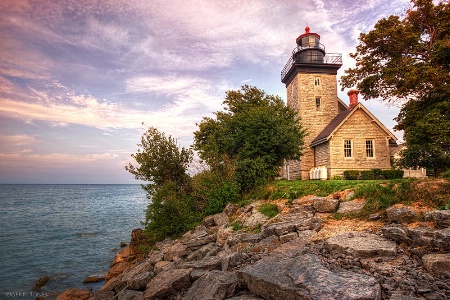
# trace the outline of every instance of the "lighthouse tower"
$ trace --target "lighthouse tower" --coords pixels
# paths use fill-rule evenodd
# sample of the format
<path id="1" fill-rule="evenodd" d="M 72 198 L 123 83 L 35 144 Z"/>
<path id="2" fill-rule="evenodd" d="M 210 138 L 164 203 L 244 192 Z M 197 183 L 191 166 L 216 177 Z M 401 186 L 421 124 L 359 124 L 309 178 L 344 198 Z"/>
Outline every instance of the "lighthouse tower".
<path id="1" fill-rule="evenodd" d="M 281 81 L 286 85 L 288 106 L 298 110 L 300 121 L 307 132 L 303 154 L 300 161 L 288 161 L 283 171 L 285 177 L 289 179 L 295 179 L 300 178 L 306 180 L 310 177 L 310 171 L 315 165 L 315 157 L 314 148 L 310 147 L 311 143 L 318 134 L 341 112 L 347 108 L 343 102 L 338 99 L 337 92 L 337 81 L 336 77 L 338 69 L 342 66 L 342 55 L 334 53 L 326 53 L 325 46 L 320 43 L 320 35 L 316 33 L 310 32 L 310 28 L 306 27 L 305 32 L 296 39 L 297 46 L 293 49 L 292 54 L 281 73 Z"/>

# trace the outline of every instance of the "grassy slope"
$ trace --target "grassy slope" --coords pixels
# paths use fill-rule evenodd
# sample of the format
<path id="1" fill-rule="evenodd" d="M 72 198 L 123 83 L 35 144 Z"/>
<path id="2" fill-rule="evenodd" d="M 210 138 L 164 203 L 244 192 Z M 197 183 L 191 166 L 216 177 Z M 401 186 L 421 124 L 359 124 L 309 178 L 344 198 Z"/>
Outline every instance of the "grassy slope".
<path id="1" fill-rule="evenodd" d="M 450 207 L 450 181 L 443 179 L 436 180 L 420 179 L 400 179 L 398 180 L 357 180 L 353 181 L 345 180 L 313 181 L 291 181 L 283 180 L 275 181 L 268 185 L 260 188 L 245 197 L 245 202 L 250 202 L 255 199 L 262 199 L 273 200 L 283 198 L 292 200 L 306 195 L 327 196 L 336 192 L 351 189 L 355 191 L 354 198 L 363 198 L 368 201 L 363 211 L 358 217 L 367 217 L 369 214 L 381 211 L 395 204 L 400 203 L 407 205 L 411 205 L 415 202 L 420 202 L 421 204 L 431 208 L 445 208 Z"/>

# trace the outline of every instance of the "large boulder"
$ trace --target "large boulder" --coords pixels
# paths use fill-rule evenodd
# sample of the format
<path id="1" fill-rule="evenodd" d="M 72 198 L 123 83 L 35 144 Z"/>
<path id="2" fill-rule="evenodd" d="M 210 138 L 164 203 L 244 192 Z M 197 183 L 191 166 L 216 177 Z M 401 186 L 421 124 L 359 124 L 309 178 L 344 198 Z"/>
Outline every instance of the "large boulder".
<path id="1" fill-rule="evenodd" d="M 58 300 L 86 300 L 90 298 L 91 296 L 89 291 L 87 290 L 71 288 L 70 288 L 66 290 L 55 299 Z"/>
<path id="2" fill-rule="evenodd" d="M 329 238 L 325 244 L 328 251 L 332 253 L 341 253 L 347 255 L 364 258 L 367 258 L 379 256 L 394 256 L 397 254 L 397 250 L 395 242 L 386 239 L 380 236 L 374 234 L 363 232 L 354 232 L 344 232 L 336 234 Z"/>
<path id="3" fill-rule="evenodd" d="M 390 222 L 399 223 L 409 223 L 413 222 L 417 219 L 417 215 L 413 209 L 409 207 L 405 206 L 393 206 L 386 209 L 387 217 Z"/>
<path id="4" fill-rule="evenodd" d="M 408 233 L 407 229 L 401 227 L 395 226 L 386 226 L 382 228 L 382 232 L 385 237 L 390 239 L 400 244 L 405 242 L 407 243 L 411 243 L 411 241 L 409 237 L 408 238 Z"/>
<path id="5" fill-rule="evenodd" d="M 373 277 L 348 271 L 336 272 L 330 271 L 321 264 L 320 258 L 315 255 L 306 253 L 292 258 L 280 255 L 271 256 L 266 259 L 260 261 L 254 265 L 249 266 L 237 271 L 239 285 L 247 288 L 254 293 L 268 300 L 272 300 L 283 299 L 287 300 L 306 299 L 363 299 L 367 300 L 372 299 L 380 299 L 381 293 L 381 288 L 377 281 Z"/>
<path id="6" fill-rule="evenodd" d="M 339 204 L 339 200 L 337 199 L 332 199 L 324 197 L 314 197 L 313 200 L 313 205 L 317 212 L 325 213 L 329 213 L 334 212 L 337 210 Z"/>
<path id="7" fill-rule="evenodd" d="M 352 201 L 340 202 L 338 211 L 336 211 L 340 214 L 353 213 L 357 213 L 361 212 L 365 205 L 367 201 L 366 200 L 356 199 Z"/>
<path id="8" fill-rule="evenodd" d="M 443 275 L 447 277 L 448 278 L 450 278 L 450 253 L 446 253 L 448 254 L 427 254 L 422 257 L 422 260 L 424 265 L 428 272 L 438 275 Z"/>
<path id="9" fill-rule="evenodd" d="M 435 210 L 430 212 L 425 215 L 425 219 L 428 221 L 434 221 L 438 227 L 445 228 L 450 227 L 450 210 Z"/>
<path id="10" fill-rule="evenodd" d="M 233 296 L 235 292 L 237 285 L 237 278 L 234 272 L 211 271 L 205 274 L 196 281 L 189 290 L 183 300 L 195 300 L 199 299 L 206 300 L 217 300 L 226 299 Z"/>
<path id="11" fill-rule="evenodd" d="M 450 227 L 448 228 L 447 228 L 435 231 L 434 236 L 434 246 L 442 249 L 445 251 L 450 251 Z"/>
<path id="12" fill-rule="evenodd" d="M 192 269 L 172 269 L 167 271 L 160 273 L 151 280 L 147 285 L 144 297 L 145 300 L 149 300 L 165 298 L 175 295 L 184 290 L 190 287 L 190 276 Z"/>

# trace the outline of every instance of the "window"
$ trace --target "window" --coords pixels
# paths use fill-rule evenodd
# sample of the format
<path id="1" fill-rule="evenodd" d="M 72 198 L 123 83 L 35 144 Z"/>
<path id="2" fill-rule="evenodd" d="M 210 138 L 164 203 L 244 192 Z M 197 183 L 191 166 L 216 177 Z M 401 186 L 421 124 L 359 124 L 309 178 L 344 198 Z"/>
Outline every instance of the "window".
<path id="1" fill-rule="evenodd" d="M 314 85 L 316 86 L 320 86 L 320 77 L 314 77 Z"/>
<path id="2" fill-rule="evenodd" d="M 321 109 L 321 99 L 320 97 L 316 97 L 315 100 L 316 107 L 316 111 L 320 111 Z"/>
<path id="3" fill-rule="evenodd" d="M 374 143 L 372 139 L 369 139 L 365 141 L 366 145 L 366 157 L 371 158 L 375 157 L 374 156 Z"/>
<path id="4" fill-rule="evenodd" d="M 349 158 L 353 157 L 352 156 L 352 140 L 344 140 L 344 157 Z"/>

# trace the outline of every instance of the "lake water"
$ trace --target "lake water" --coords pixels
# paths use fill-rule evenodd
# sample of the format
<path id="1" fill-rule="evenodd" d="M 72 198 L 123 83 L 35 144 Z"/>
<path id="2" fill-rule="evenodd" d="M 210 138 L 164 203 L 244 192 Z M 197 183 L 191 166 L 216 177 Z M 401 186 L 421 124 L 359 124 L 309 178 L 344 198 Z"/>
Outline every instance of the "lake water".
<path id="1" fill-rule="evenodd" d="M 42 276 L 50 276 L 50 282 L 41 289 L 40 293 L 54 294 L 70 287 L 86 289 L 98 289 L 104 283 L 82 284 L 83 278 L 93 274 L 106 274 L 110 263 L 120 248 L 120 241 L 130 242 L 132 230 L 143 226 L 139 223 L 145 219 L 145 209 L 148 203 L 145 192 L 139 185 L 0 185 L 0 299 L 18 298 L 23 299 L 35 299 L 37 295 L 32 293 L 33 284 Z"/>

